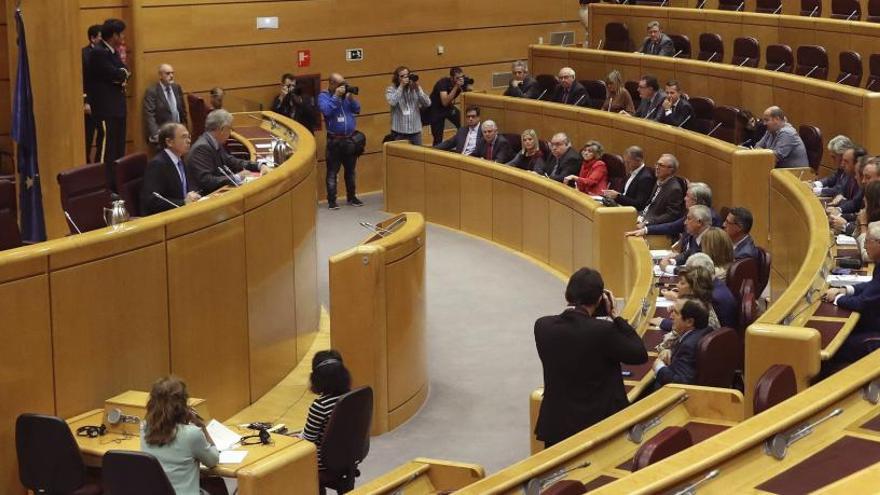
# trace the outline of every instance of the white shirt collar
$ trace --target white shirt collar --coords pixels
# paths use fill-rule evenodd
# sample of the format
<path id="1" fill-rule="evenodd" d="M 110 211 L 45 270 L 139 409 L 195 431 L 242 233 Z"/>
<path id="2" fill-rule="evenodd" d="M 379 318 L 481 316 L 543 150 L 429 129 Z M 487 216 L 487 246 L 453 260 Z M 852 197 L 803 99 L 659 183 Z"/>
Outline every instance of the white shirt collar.
<path id="1" fill-rule="evenodd" d="M 734 244 L 734 249 L 744 242 L 746 239 L 750 237 L 750 234 L 745 234 L 740 240 L 735 243 Z"/>
<path id="2" fill-rule="evenodd" d="M 167 148 L 164 148 L 164 150 L 171 159 L 173 164 L 176 166 L 181 160 L 181 158 L 177 156 L 174 152 Z"/>

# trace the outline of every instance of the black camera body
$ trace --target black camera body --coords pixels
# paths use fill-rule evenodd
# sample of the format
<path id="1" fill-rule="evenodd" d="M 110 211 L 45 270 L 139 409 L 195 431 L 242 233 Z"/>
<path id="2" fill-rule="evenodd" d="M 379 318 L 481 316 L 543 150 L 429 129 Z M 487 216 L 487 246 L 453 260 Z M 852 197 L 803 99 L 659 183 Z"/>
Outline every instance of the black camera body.
<path id="1" fill-rule="evenodd" d="M 475 82 L 476 81 L 472 78 L 465 75 L 464 74 L 463 79 L 464 83 L 462 84 L 465 86 L 469 86 L 474 84 Z"/>
<path id="2" fill-rule="evenodd" d="M 412 82 L 418 82 L 419 80 L 419 75 L 414 73 L 410 73 L 409 76 L 409 80 Z"/>
<path id="3" fill-rule="evenodd" d="M 346 94 L 350 94 L 357 95 L 359 94 L 359 87 L 346 84 L 345 89 Z"/>

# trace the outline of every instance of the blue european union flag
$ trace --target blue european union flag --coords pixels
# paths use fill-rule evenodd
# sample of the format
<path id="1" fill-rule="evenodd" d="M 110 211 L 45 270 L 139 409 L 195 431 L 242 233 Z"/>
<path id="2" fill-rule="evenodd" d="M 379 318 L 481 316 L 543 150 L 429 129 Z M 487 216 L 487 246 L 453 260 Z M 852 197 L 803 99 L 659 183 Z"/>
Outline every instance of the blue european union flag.
<path id="1" fill-rule="evenodd" d="M 13 117 L 11 133 L 12 138 L 17 144 L 17 163 L 19 175 L 20 226 L 23 240 L 33 242 L 45 241 L 46 235 L 37 153 L 37 144 L 27 47 L 21 10 L 17 8 L 15 15 L 18 51 L 18 68 L 13 99 Z"/>

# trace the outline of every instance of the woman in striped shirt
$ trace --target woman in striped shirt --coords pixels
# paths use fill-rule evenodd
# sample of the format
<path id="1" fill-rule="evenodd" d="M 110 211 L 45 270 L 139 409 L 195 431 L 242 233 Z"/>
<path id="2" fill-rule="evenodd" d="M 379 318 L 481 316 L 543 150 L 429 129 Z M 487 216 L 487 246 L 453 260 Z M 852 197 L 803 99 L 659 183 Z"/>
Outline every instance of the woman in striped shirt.
<path id="1" fill-rule="evenodd" d="M 321 448 L 325 429 L 328 421 L 340 397 L 351 390 L 351 379 L 350 374 L 343 364 L 341 354 L 333 349 L 316 352 L 312 362 L 312 371 L 310 377 L 310 390 L 318 396 L 310 406 L 306 423 L 301 435 L 303 439 L 313 442 L 316 446 L 318 451 L 318 462 L 319 470 L 326 469 L 323 464 Z"/>

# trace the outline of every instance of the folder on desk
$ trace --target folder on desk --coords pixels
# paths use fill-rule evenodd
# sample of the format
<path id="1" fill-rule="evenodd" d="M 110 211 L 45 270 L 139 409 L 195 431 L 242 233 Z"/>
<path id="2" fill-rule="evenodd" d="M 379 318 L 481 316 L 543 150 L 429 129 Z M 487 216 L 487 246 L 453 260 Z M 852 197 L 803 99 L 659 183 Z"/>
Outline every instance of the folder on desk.
<path id="1" fill-rule="evenodd" d="M 240 442 L 241 436 L 237 434 L 221 423 L 215 420 L 211 420 L 207 425 L 206 428 L 219 451 L 225 451 L 229 449 Z"/>

